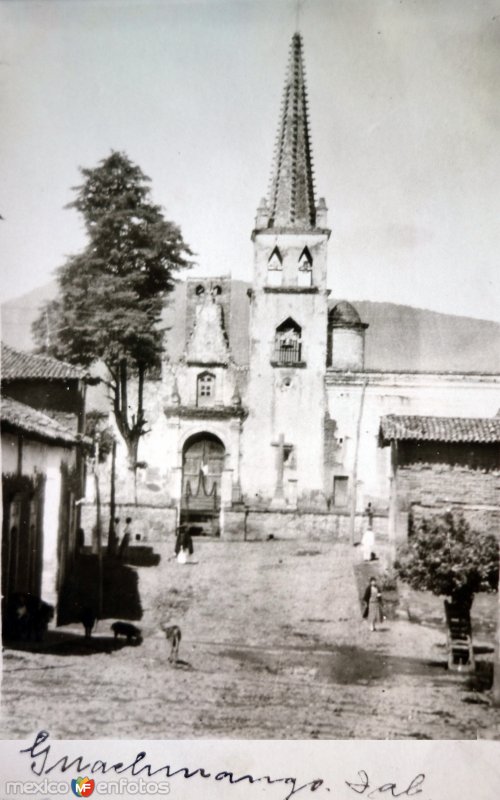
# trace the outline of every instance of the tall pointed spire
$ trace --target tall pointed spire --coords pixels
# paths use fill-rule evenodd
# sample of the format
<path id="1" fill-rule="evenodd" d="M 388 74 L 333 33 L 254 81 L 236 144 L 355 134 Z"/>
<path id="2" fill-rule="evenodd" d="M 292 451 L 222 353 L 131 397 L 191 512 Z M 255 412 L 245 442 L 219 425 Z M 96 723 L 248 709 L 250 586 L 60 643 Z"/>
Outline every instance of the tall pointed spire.
<path id="1" fill-rule="evenodd" d="M 305 75 L 302 52 L 303 48 L 301 34 L 295 33 L 292 39 L 280 122 L 276 147 L 275 159 L 268 206 L 268 221 L 265 227 L 288 228 L 314 228 L 316 224 L 316 216 L 312 159 L 310 140 Z"/>

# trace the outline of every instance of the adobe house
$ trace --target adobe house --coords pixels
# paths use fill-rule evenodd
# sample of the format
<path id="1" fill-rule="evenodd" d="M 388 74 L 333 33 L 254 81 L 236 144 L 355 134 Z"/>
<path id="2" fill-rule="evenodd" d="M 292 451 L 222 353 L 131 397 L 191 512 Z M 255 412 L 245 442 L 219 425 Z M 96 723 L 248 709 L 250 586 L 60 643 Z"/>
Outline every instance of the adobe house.
<path id="1" fill-rule="evenodd" d="M 380 445 L 390 449 L 392 471 L 389 518 L 389 537 L 394 542 L 404 540 L 408 533 L 409 515 L 416 517 L 442 512 L 450 508 L 461 510 L 474 529 L 500 535 L 500 417 L 485 418 L 410 416 L 392 414 L 382 417 L 380 425 Z"/>
<path id="2" fill-rule="evenodd" d="M 4 598 L 13 592 L 29 592 L 56 606 L 60 587 L 73 563 L 77 549 L 78 509 L 76 502 L 83 494 L 84 464 L 82 449 L 82 431 L 84 423 L 85 387 L 81 370 L 48 357 L 17 352 L 5 345 L 2 349 L 2 379 L 1 432 L 3 511 L 2 548 L 2 594 Z"/>

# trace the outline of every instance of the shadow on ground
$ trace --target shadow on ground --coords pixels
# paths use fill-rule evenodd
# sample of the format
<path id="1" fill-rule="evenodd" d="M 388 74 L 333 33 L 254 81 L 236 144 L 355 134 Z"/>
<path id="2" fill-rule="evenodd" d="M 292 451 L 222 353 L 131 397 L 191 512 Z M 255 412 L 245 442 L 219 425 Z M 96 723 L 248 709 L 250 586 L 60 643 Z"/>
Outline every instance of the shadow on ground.
<path id="1" fill-rule="evenodd" d="M 89 656 L 100 653 L 109 653 L 120 650 L 124 647 L 137 645 L 129 645 L 125 639 L 116 639 L 111 636 L 94 636 L 89 639 L 70 632 L 48 631 L 42 642 L 17 640 L 4 642 L 4 658 L 9 659 L 9 653 L 19 652 L 42 653 L 48 655 L 71 656 Z"/>
<path id="2" fill-rule="evenodd" d="M 316 675 L 333 684 L 369 684 L 375 681 L 382 681 L 392 676 L 405 675 L 426 676 L 440 684 L 447 680 L 455 683 L 458 674 L 449 672 L 446 659 L 426 660 L 401 656 L 395 656 L 349 645 L 341 645 L 325 652 L 316 653 L 315 666 Z M 315 647 L 305 647 L 289 648 L 289 665 L 275 653 L 256 648 L 232 648 L 220 651 L 220 656 L 237 660 L 241 665 L 260 671 L 278 674 L 283 671 L 300 673 L 302 662 L 296 651 L 307 650 L 313 654 Z M 486 688 L 490 678 L 489 664 L 478 662 L 476 675 L 469 677 L 469 683 L 478 691 L 479 684 Z M 376 636 L 383 635 L 383 629 L 371 635 Z"/>
<path id="3" fill-rule="evenodd" d="M 58 626 L 80 621 L 82 608 L 91 609 L 99 619 L 113 619 L 140 620 L 143 615 L 138 585 L 138 576 L 135 569 L 115 558 L 103 557 L 101 566 L 98 556 L 93 554 L 81 554 L 61 591 L 58 609 Z M 102 600 L 101 597 L 101 568 L 102 570 Z M 102 610 L 99 608 L 102 601 Z"/>

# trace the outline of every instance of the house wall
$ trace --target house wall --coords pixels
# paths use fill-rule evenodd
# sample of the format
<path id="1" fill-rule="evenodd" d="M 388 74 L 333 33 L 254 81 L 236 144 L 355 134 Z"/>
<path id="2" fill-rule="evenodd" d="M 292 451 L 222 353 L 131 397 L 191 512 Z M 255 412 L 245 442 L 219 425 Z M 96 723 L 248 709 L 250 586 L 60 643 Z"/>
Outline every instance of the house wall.
<path id="1" fill-rule="evenodd" d="M 2 432 L 2 471 L 4 475 L 12 473 L 22 476 L 34 476 L 41 475 L 45 478 L 43 492 L 41 499 L 43 510 L 41 525 L 40 539 L 43 543 L 43 554 L 41 560 L 41 594 L 44 600 L 54 605 L 57 605 L 59 557 L 59 535 L 68 535 L 68 531 L 60 531 L 61 503 L 66 500 L 62 496 L 61 464 L 65 464 L 70 470 L 76 467 L 76 449 L 31 439 L 28 434 L 19 435 Z M 8 499 L 4 513 L 9 517 Z M 19 456 L 19 446 L 21 446 L 21 453 Z"/>
<path id="2" fill-rule="evenodd" d="M 5 381 L 3 387 L 3 392 L 10 397 L 23 403 L 27 403 L 33 408 L 58 412 L 63 412 L 76 415 L 79 419 L 83 421 L 84 405 L 84 394 L 79 380 L 52 380 L 44 379 L 22 380 L 17 379 Z"/>
<path id="3" fill-rule="evenodd" d="M 19 440 L 17 434 L 2 432 L 1 437 L 1 449 L 2 473 L 14 473 L 18 471 L 19 445 Z"/>
<path id="4" fill-rule="evenodd" d="M 500 452 L 497 445 L 426 442 L 398 442 L 395 457 L 395 477 L 393 489 L 393 499 L 399 519 L 399 526 L 404 526 L 404 515 L 409 512 L 418 516 L 427 515 L 452 508 L 460 508 L 475 530 L 492 533 L 500 537 Z M 402 538 L 405 530 L 395 530 L 396 538 Z"/>

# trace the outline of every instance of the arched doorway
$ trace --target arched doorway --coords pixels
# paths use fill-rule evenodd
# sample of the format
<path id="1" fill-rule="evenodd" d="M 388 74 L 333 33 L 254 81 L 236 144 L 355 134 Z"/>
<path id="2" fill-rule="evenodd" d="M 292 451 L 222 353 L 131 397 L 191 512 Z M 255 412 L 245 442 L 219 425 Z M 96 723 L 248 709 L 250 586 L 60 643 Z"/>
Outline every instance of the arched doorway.
<path id="1" fill-rule="evenodd" d="M 212 434 L 205 432 L 191 436 L 186 442 L 183 448 L 182 496 L 181 505 L 181 523 L 191 525 L 201 534 L 219 535 L 219 527 L 221 488 L 221 478 L 224 467 L 225 447 L 219 438 Z"/>

